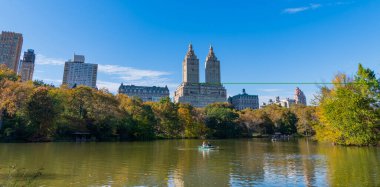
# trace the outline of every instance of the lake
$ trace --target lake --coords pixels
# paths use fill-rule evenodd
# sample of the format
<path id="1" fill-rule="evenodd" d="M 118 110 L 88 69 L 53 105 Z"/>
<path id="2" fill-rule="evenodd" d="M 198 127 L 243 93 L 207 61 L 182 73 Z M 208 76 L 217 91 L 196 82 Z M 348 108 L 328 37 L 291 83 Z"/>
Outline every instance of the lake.
<path id="1" fill-rule="evenodd" d="M 299 139 L 286 142 L 274 142 L 264 139 L 236 139 L 234 140 L 214 140 L 210 142 L 219 146 L 221 150 L 203 151 L 196 147 L 201 144 L 202 140 L 162 140 L 147 142 L 56 143 L 0 143 L 0 180 L 6 182 L 11 165 L 28 173 L 43 168 L 42 175 L 32 183 L 47 186 L 209 186 L 347 186 L 380 186 L 380 147 L 344 147 L 318 143 L 305 139 Z"/>

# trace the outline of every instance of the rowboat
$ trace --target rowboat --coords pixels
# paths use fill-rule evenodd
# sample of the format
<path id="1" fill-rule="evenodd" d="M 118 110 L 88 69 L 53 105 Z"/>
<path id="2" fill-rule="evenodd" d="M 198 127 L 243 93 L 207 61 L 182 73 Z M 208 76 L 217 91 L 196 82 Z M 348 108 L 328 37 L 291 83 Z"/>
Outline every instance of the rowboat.
<path id="1" fill-rule="evenodd" d="M 201 150 L 215 150 L 219 148 L 215 146 L 214 146 L 198 146 L 198 149 Z"/>

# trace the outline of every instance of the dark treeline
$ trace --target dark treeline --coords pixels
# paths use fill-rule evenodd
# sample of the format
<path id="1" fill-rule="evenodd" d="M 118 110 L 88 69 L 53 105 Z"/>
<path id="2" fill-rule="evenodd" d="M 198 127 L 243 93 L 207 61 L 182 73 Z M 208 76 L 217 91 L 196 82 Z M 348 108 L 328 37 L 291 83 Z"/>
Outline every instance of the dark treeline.
<path id="1" fill-rule="evenodd" d="M 57 88 L 51 85 L 47 85 L 41 81 L 29 82 L 21 82 L 18 76 L 3 66 L 0 66 L 0 141 L 64 141 L 73 140 L 76 134 L 85 134 L 99 141 L 120 140 L 147 140 L 165 138 L 232 138 L 268 135 L 278 132 L 284 134 L 314 135 L 315 139 L 319 141 L 325 141 L 343 145 L 375 145 L 379 142 L 380 106 L 380 84 L 373 71 L 359 65 L 357 74 L 351 78 L 344 74 L 338 74 L 333 80 L 333 86 L 322 86 L 315 99 L 316 106 L 293 105 L 290 109 L 275 105 L 271 105 L 255 110 L 236 111 L 228 103 L 216 103 L 200 109 L 187 104 L 176 104 L 166 97 L 159 102 L 143 102 L 137 98 L 132 98 L 122 94 L 114 95 L 103 89 L 98 90 L 80 86 L 70 89 L 64 86 Z"/>
<path id="2" fill-rule="evenodd" d="M 216 103 L 201 109 L 195 108 L 187 104 L 175 104 L 167 97 L 158 102 L 143 102 L 137 98 L 132 98 L 122 94 L 114 95 L 103 89 L 98 90 L 80 86 L 72 89 L 64 87 L 56 88 L 41 81 L 29 82 L 20 82 L 19 77 L 4 67 L 0 67 L 0 121 L 1 126 L 0 137 L 2 141 L 39 141 L 72 140 L 75 133 L 88 133 L 98 141 L 117 140 L 147 140 L 161 138 L 226 138 L 249 137 L 253 134 L 272 134 L 277 131 L 286 134 L 309 134 L 313 133 L 311 126 L 315 119 L 314 114 L 314 107 L 295 106 L 290 109 L 284 108 L 274 105 L 258 110 L 246 110 L 238 112 L 226 103 Z"/>

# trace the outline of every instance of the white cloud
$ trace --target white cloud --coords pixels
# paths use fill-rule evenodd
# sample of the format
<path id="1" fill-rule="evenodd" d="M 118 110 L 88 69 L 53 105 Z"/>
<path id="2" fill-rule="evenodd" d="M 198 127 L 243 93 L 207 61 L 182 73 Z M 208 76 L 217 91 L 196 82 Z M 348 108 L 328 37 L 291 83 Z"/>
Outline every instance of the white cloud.
<path id="1" fill-rule="evenodd" d="M 258 91 L 263 92 L 281 92 L 285 90 L 281 89 L 257 89 Z"/>
<path id="2" fill-rule="evenodd" d="M 283 10 L 283 13 L 292 14 L 298 13 L 301 12 L 308 10 L 316 9 L 321 7 L 321 4 L 310 4 L 309 6 L 297 7 L 291 8 L 287 8 Z"/>
<path id="3" fill-rule="evenodd" d="M 352 4 L 356 1 L 336 1 L 338 2 L 328 3 L 327 5 L 331 6 L 338 5 L 336 6 L 343 5 L 347 5 Z"/>
<path id="4" fill-rule="evenodd" d="M 116 65 L 104 65 L 98 64 L 98 72 L 106 74 L 115 76 L 112 80 L 120 80 L 120 83 L 117 83 L 117 89 L 121 82 L 128 85 L 149 86 L 168 86 L 171 92 L 179 85 L 173 82 L 168 78 L 164 76 L 170 75 L 170 73 L 162 71 L 149 70 L 139 69 L 128 67 Z M 111 86 L 103 85 L 106 87 L 112 92 L 117 91 L 116 87 L 116 83 L 108 84 Z"/>
<path id="5" fill-rule="evenodd" d="M 140 80 L 148 78 L 153 78 L 151 79 L 159 78 L 162 76 L 168 75 L 171 73 L 160 71 L 148 70 L 138 69 L 130 67 L 126 67 L 117 65 L 105 65 L 99 64 L 98 67 L 98 72 L 107 74 L 112 75 L 116 75 L 120 78 L 125 81 L 133 81 Z"/>
<path id="6" fill-rule="evenodd" d="M 37 54 L 36 57 L 36 62 L 34 62 L 38 65 L 64 65 L 65 61 L 65 60 L 60 59 L 52 58 L 47 57 L 41 54 Z"/>
<path id="7" fill-rule="evenodd" d="M 158 78 L 162 76 L 168 75 L 171 73 L 161 71 L 149 70 L 139 69 L 131 67 L 128 67 L 116 65 L 99 64 L 98 67 L 98 71 L 99 73 L 103 73 L 111 75 L 116 75 L 121 79 L 125 81 L 133 81 L 140 80 L 146 78 Z M 54 58 L 47 57 L 41 54 L 37 54 L 36 59 L 36 64 L 39 65 L 64 65 L 65 61 L 65 60 Z"/>
<path id="8" fill-rule="evenodd" d="M 110 92 L 116 93 L 119 86 L 122 81 L 126 84 L 132 84 L 142 86 L 168 86 L 170 90 L 173 90 L 179 85 L 175 83 L 172 83 L 170 79 L 164 76 L 170 75 L 170 72 L 152 70 L 142 69 L 117 65 L 103 64 L 98 64 L 98 75 L 104 74 L 108 76 L 114 82 L 110 82 L 110 80 L 98 80 L 96 85 L 100 88 L 106 88 L 110 90 Z M 60 59 L 56 58 L 51 58 L 41 54 L 37 54 L 36 59 L 36 64 L 39 65 L 64 66 L 65 60 Z M 48 79 L 40 78 L 46 82 L 52 82 L 56 85 L 61 85 L 61 80 L 55 79 L 57 80 Z M 42 71 L 39 73 L 42 78 L 45 72 Z"/>
<path id="9" fill-rule="evenodd" d="M 308 10 L 310 8 L 306 7 L 299 7 L 295 8 L 288 8 L 283 11 L 285 13 L 292 14 Z"/>
<path id="10" fill-rule="evenodd" d="M 118 89 L 120 85 L 120 83 L 109 82 L 107 81 L 98 80 L 97 82 L 97 86 L 99 89 L 106 88 L 112 93 L 117 93 Z"/>
<path id="11" fill-rule="evenodd" d="M 268 103 L 269 99 L 275 100 L 276 96 L 272 95 L 268 96 L 270 95 L 259 95 L 259 104 L 262 105 L 264 103 Z"/>
<path id="12" fill-rule="evenodd" d="M 310 7 L 312 9 L 320 8 L 321 6 L 321 4 L 310 4 L 309 8 Z"/>

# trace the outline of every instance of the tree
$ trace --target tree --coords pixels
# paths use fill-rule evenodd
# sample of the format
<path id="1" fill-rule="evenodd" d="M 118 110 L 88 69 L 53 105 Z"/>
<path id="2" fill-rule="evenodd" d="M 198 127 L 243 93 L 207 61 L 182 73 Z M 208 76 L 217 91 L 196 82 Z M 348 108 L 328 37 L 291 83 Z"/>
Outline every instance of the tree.
<path id="1" fill-rule="evenodd" d="M 307 136 L 314 135 L 315 133 L 313 126 L 318 123 L 318 118 L 316 114 L 316 107 L 314 106 L 308 106 L 295 104 L 291 106 L 291 112 L 295 114 L 297 118 L 297 122 L 296 125 L 298 134 Z"/>
<path id="2" fill-rule="evenodd" d="M 280 122 L 279 120 L 279 125 L 278 130 L 280 133 L 289 135 L 293 134 L 297 132 L 296 123 L 297 123 L 297 119 L 296 115 L 289 110 L 286 110 L 282 115 Z"/>
<path id="3" fill-rule="evenodd" d="M 49 93 L 48 88 L 44 87 L 39 87 L 34 90 L 27 104 L 27 111 L 26 111 L 28 118 L 31 122 L 31 124 L 35 130 L 35 134 L 31 139 L 39 141 L 44 141 L 49 140 L 51 136 L 54 132 L 54 122 L 58 114 L 56 106 L 58 105 L 58 101 L 53 98 Z"/>
<path id="4" fill-rule="evenodd" d="M 184 128 L 183 127 L 179 122 L 178 111 L 178 105 L 171 102 L 170 97 L 165 97 L 167 98 L 163 98 L 158 102 L 150 104 L 152 105 L 152 107 L 153 111 L 156 117 L 158 124 L 156 129 L 159 136 L 165 138 L 175 138 L 182 137 L 183 135 Z"/>
<path id="5" fill-rule="evenodd" d="M 184 137 L 189 138 L 203 137 L 205 136 L 207 132 L 207 128 L 203 122 L 202 119 L 195 117 L 201 115 L 197 110 L 190 105 L 188 104 L 179 104 L 178 111 L 179 122 L 184 130 Z"/>
<path id="6" fill-rule="evenodd" d="M 9 80 L 15 82 L 19 80 L 20 78 L 14 71 L 8 68 L 3 64 L 0 64 L 0 81 L 7 80 Z"/>
<path id="7" fill-rule="evenodd" d="M 247 129 L 248 136 L 251 136 L 253 132 L 254 133 L 258 133 L 261 135 L 268 134 L 272 134 L 274 131 L 274 125 L 269 116 L 263 109 L 258 109 L 254 110 L 250 109 L 245 109 L 245 110 L 239 112 L 239 123 Z"/>
<path id="8" fill-rule="evenodd" d="M 376 144 L 378 140 L 378 130 L 380 119 L 378 103 L 379 93 L 379 83 L 372 70 L 363 68 L 363 66 L 359 63 L 358 71 L 354 79 L 350 79 L 347 75 L 341 74 L 337 75 L 333 81 L 334 85 L 331 89 L 325 88 L 321 89 L 321 94 L 317 97 L 319 100 L 319 105 L 317 109 L 317 113 L 320 119 L 320 123 L 315 127 L 316 131 L 316 138 L 321 141 L 329 141 L 336 144 L 349 145 L 359 145 L 359 146 Z"/>
<path id="9" fill-rule="evenodd" d="M 116 129 L 121 121 L 122 114 L 119 108 L 119 101 L 110 93 L 105 89 L 97 90 L 91 89 L 92 96 L 91 103 L 86 103 L 88 104 L 85 108 L 87 113 L 86 116 L 87 127 L 90 131 L 96 138 L 101 140 L 105 140 L 116 137 L 117 133 Z M 80 86 L 75 89 L 79 89 L 82 87 Z"/>
<path id="10" fill-rule="evenodd" d="M 42 80 L 34 80 L 33 82 L 34 86 L 39 87 L 43 86 L 44 87 L 50 87 L 54 88 L 55 86 L 52 84 L 47 84 Z"/>
<path id="11" fill-rule="evenodd" d="M 273 104 L 265 107 L 264 110 L 266 112 L 273 123 L 275 127 L 275 131 L 285 134 L 293 134 L 297 132 L 296 124 L 297 122 L 297 118 L 295 114 L 290 111 L 290 109 Z"/>
<path id="12" fill-rule="evenodd" d="M 4 80 L 0 81 L 0 129 L 2 128 L 3 118 L 5 111 L 12 115 L 16 110 L 15 102 L 16 100 L 16 96 L 13 91 L 13 87 L 15 83 L 11 81 L 7 80 Z"/>
<path id="13" fill-rule="evenodd" d="M 155 126 L 157 123 L 152 109 L 150 105 L 144 104 L 141 99 L 137 98 L 131 98 L 123 94 L 117 94 L 117 98 L 119 102 L 119 108 L 125 113 L 124 115 L 123 122 L 118 126 L 117 130 L 119 135 L 124 139 L 134 139 L 147 140 L 155 138 Z"/>
<path id="14" fill-rule="evenodd" d="M 241 134 L 241 129 L 237 122 L 238 116 L 238 114 L 233 110 L 231 105 L 224 103 L 215 103 L 208 105 L 205 109 L 205 114 L 206 116 L 205 121 L 206 125 L 210 130 L 210 134 L 208 135 L 214 137 L 219 138 L 226 138 L 239 137 Z"/>
<path id="15" fill-rule="evenodd" d="M 9 69 L 4 65 L 0 65 L 0 131 L 2 128 L 3 120 L 3 116 L 6 114 L 12 116 L 25 104 L 25 101 L 31 91 L 31 85 L 26 83 L 27 84 L 21 84 L 23 83 L 19 82 L 19 77 L 13 71 Z"/>

